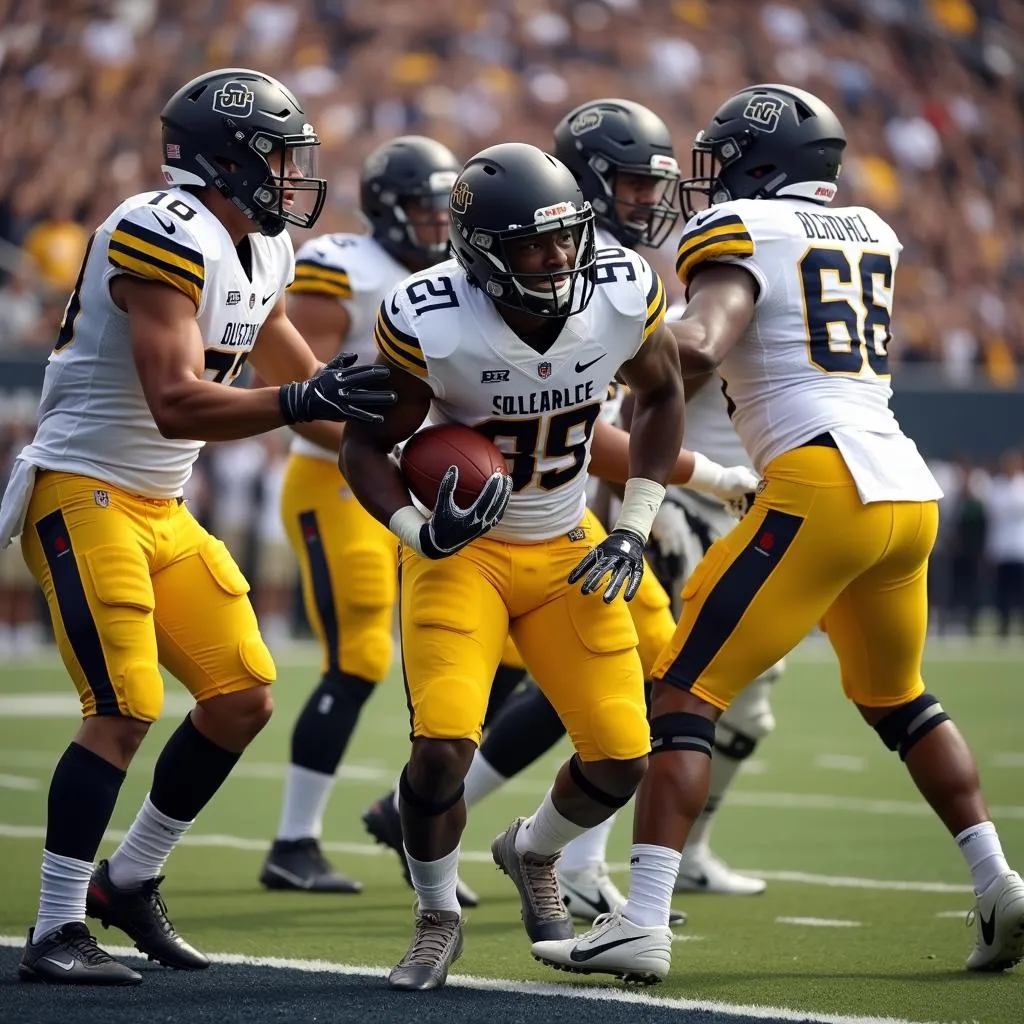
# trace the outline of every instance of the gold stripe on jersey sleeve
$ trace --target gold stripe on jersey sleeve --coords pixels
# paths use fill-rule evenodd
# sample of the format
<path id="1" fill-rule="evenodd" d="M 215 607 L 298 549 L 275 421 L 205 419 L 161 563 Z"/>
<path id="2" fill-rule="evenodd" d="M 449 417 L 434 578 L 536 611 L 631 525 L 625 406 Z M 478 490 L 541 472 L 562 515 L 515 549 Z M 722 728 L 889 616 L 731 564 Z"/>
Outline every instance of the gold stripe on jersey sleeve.
<path id="1" fill-rule="evenodd" d="M 374 330 L 374 339 L 380 353 L 389 361 L 401 368 L 420 377 L 428 377 L 428 369 L 417 339 L 413 336 L 401 331 L 389 320 L 383 304 L 380 308 Z"/>
<path id="2" fill-rule="evenodd" d="M 295 278 L 289 289 L 290 292 L 324 294 L 347 300 L 354 297 L 348 274 L 344 271 L 327 267 L 313 261 L 303 260 L 296 263 Z"/>
<path id="3" fill-rule="evenodd" d="M 667 308 L 666 292 L 660 276 L 654 271 L 654 283 L 648 298 L 647 316 L 643 334 L 644 342 L 664 320 Z"/>
<path id="4" fill-rule="evenodd" d="M 204 260 L 202 253 L 123 219 L 112 234 L 108 244 L 108 260 L 113 266 L 144 278 L 169 284 L 185 294 L 199 307 L 205 280 Z"/>
<path id="5" fill-rule="evenodd" d="M 726 256 L 748 257 L 754 255 L 754 243 L 741 218 L 734 214 L 721 218 L 716 218 L 702 231 L 698 226 L 684 234 L 679 243 L 676 262 L 676 271 L 682 284 L 686 284 L 694 268 L 703 262 Z"/>

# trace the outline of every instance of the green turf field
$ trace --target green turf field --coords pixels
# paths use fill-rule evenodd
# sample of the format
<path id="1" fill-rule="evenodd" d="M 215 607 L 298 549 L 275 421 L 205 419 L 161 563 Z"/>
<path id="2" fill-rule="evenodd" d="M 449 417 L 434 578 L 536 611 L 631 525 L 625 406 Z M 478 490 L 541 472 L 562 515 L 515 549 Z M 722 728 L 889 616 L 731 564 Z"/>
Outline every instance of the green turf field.
<path id="1" fill-rule="evenodd" d="M 826 648 L 812 642 L 794 657 L 776 692 L 777 733 L 758 750 L 716 825 L 715 849 L 737 867 L 766 872 L 772 883 L 764 896 L 677 898 L 691 916 L 675 947 L 672 975 L 655 994 L 738 1004 L 756 1004 L 843 1015 L 888 1015 L 914 1020 L 1017 1024 L 1024 1019 L 1024 968 L 1004 976 L 968 976 L 961 968 L 973 940 L 963 921 L 972 903 L 966 870 L 953 843 L 925 808 L 894 754 L 889 754 L 841 697 L 834 661 Z M 341 963 L 388 966 L 400 956 L 410 935 L 412 895 L 401 881 L 393 855 L 372 848 L 358 818 L 367 803 L 389 787 L 407 752 L 407 718 L 400 680 L 393 679 L 368 706 L 328 813 L 324 839 L 337 864 L 366 885 L 359 897 L 266 893 L 255 882 L 263 854 L 276 824 L 290 725 L 316 674 L 312 652 L 300 648 L 281 654 L 276 716 L 171 861 L 165 891 L 173 918 L 187 938 L 208 951 L 323 959 Z M 72 688 L 59 666 L 49 662 L 0 669 L 0 936 L 21 936 L 34 917 L 46 789 L 52 765 L 76 727 Z M 1019 867 L 1024 861 L 1024 647 L 933 646 L 927 680 L 973 744 L 1007 854 Z M 515 815 L 532 811 L 566 748 L 562 748 L 472 812 L 463 848 L 468 854 L 463 874 L 486 902 L 468 917 L 462 974 L 574 984 L 531 960 L 512 885 L 489 863 L 488 843 Z M 126 782 L 112 828 L 126 829 L 145 791 L 159 746 L 187 708 L 180 686 L 171 682 L 164 721 L 155 726 Z M 628 812 L 615 830 L 610 856 L 621 863 L 629 843 Z"/>

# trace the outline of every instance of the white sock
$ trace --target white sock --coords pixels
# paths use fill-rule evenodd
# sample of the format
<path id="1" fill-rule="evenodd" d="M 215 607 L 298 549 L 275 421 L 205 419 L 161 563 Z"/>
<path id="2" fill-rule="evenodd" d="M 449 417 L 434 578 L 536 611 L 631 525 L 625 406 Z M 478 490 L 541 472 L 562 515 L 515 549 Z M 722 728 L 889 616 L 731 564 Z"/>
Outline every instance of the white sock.
<path id="1" fill-rule="evenodd" d="M 585 826 L 579 825 L 562 816 L 553 805 L 550 788 L 537 811 L 523 823 L 516 835 L 515 842 L 516 851 L 521 854 L 532 853 L 541 856 L 550 856 L 558 852 L 571 840 L 579 836 L 587 830 Z"/>
<path id="2" fill-rule="evenodd" d="M 415 859 L 405 850 L 413 885 L 418 897 L 418 906 L 421 911 L 438 910 L 461 912 L 456 893 L 460 847 L 456 846 L 454 850 L 440 859 L 432 861 L 420 861 Z"/>
<path id="3" fill-rule="evenodd" d="M 672 896 L 681 858 L 681 854 L 672 849 L 648 844 L 633 844 L 630 853 L 630 877 L 629 896 L 622 915 L 639 926 L 668 926 Z"/>
<path id="4" fill-rule="evenodd" d="M 955 839 L 971 872 L 974 891 L 978 896 L 1001 875 L 1011 870 L 1004 855 L 999 838 L 994 825 L 990 820 L 972 826 L 958 834 Z"/>
<path id="5" fill-rule="evenodd" d="M 291 763 L 287 770 L 283 805 L 276 839 L 288 841 L 312 837 L 319 839 L 322 832 L 322 821 L 325 808 L 335 782 L 335 776 L 311 770 Z"/>
<path id="6" fill-rule="evenodd" d="M 143 804 L 128 832 L 109 860 L 109 873 L 111 882 L 118 888 L 133 888 L 158 875 L 171 852 L 191 826 L 192 822 L 183 822 L 168 817 L 155 808 L 148 793 Z"/>
<path id="7" fill-rule="evenodd" d="M 473 805 L 507 782 L 506 777 L 492 767 L 477 748 L 464 782 L 465 788 L 464 798 L 467 806 Z"/>
<path id="8" fill-rule="evenodd" d="M 559 864 L 560 871 L 577 871 L 605 863 L 607 844 L 615 819 L 615 814 L 569 842 L 563 849 Z"/>
<path id="9" fill-rule="evenodd" d="M 93 863 L 58 855 L 44 849 L 41 872 L 40 902 L 32 940 L 36 945 L 48 934 L 71 922 L 84 922 L 88 886 L 94 867 Z"/>

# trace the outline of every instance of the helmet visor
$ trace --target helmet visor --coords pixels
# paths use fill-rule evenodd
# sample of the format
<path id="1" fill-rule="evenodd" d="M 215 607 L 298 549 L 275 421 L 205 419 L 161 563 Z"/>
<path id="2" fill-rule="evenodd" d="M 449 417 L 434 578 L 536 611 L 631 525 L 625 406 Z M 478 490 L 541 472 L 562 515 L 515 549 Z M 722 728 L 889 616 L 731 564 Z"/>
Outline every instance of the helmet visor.
<path id="1" fill-rule="evenodd" d="M 315 134 L 282 136 L 273 136 L 266 133 L 256 133 L 249 144 L 265 158 L 270 172 L 268 177 L 256 191 L 255 199 L 258 204 L 285 222 L 303 228 L 311 228 L 321 213 L 326 197 L 326 181 L 317 176 L 317 152 L 319 141 Z"/>

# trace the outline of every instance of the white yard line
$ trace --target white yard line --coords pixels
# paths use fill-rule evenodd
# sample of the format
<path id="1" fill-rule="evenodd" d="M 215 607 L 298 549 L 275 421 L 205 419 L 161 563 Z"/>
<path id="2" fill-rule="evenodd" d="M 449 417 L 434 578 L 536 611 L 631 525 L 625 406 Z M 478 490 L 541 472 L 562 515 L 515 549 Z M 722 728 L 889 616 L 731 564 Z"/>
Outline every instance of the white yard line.
<path id="1" fill-rule="evenodd" d="M 925 881 L 882 880 L 840 876 L 830 876 L 792 871 L 763 871 L 756 869 L 743 869 L 745 873 L 771 880 L 803 885 L 839 888 L 853 888 L 870 890 L 918 892 L 950 894 L 971 893 L 971 886 Z M 269 839 L 217 834 L 188 833 L 182 838 L 182 845 L 188 846 L 225 848 L 265 853 L 269 846 Z M 330 841 L 324 841 L 320 844 L 325 851 L 358 856 L 379 856 L 392 853 L 381 845 Z M 45 834 L 44 827 L 0 823 L 0 838 L 30 840 L 42 840 Z M 484 851 L 461 850 L 461 860 L 470 863 L 492 863 L 491 853 Z M 119 830 L 108 830 L 103 838 L 109 842 L 119 842 L 126 834 Z M 613 872 L 627 872 L 629 866 L 624 863 L 608 865 Z"/>
<path id="2" fill-rule="evenodd" d="M 813 917 L 797 917 L 781 916 L 775 918 L 776 923 L 807 927 L 830 928 L 854 928 L 861 927 L 862 923 L 858 921 L 839 919 L 829 919 Z"/>
<path id="3" fill-rule="evenodd" d="M 448 985 L 452 987 L 517 994 L 530 997 L 565 998 L 620 1003 L 682 1011 L 694 1011 L 755 1018 L 766 1022 L 783 1021 L 819 1024 L 920 1024 L 924 1023 L 888 1017 L 837 1014 L 755 1005 L 742 1005 L 699 1000 L 652 996 L 644 992 L 625 989 L 484 978 L 462 975 L 449 975 Z M 389 968 L 357 965 L 315 960 L 257 957 L 228 953 L 207 954 L 214 963 L 384 979 Z M 140 959 L 140 954 L 133 948 L 107 945 L 103 947 L 117 957 Z M 25 941 L 24 936 L 0 935 L 0 947 L 21 948 Z"/>
<path id="4" fill-rule="evenodd" d="M 23 791 L 35 791 L 39 789 L 41 785 L 38 779 L 16 775 L 0 773 L 0 788 Z"/>

